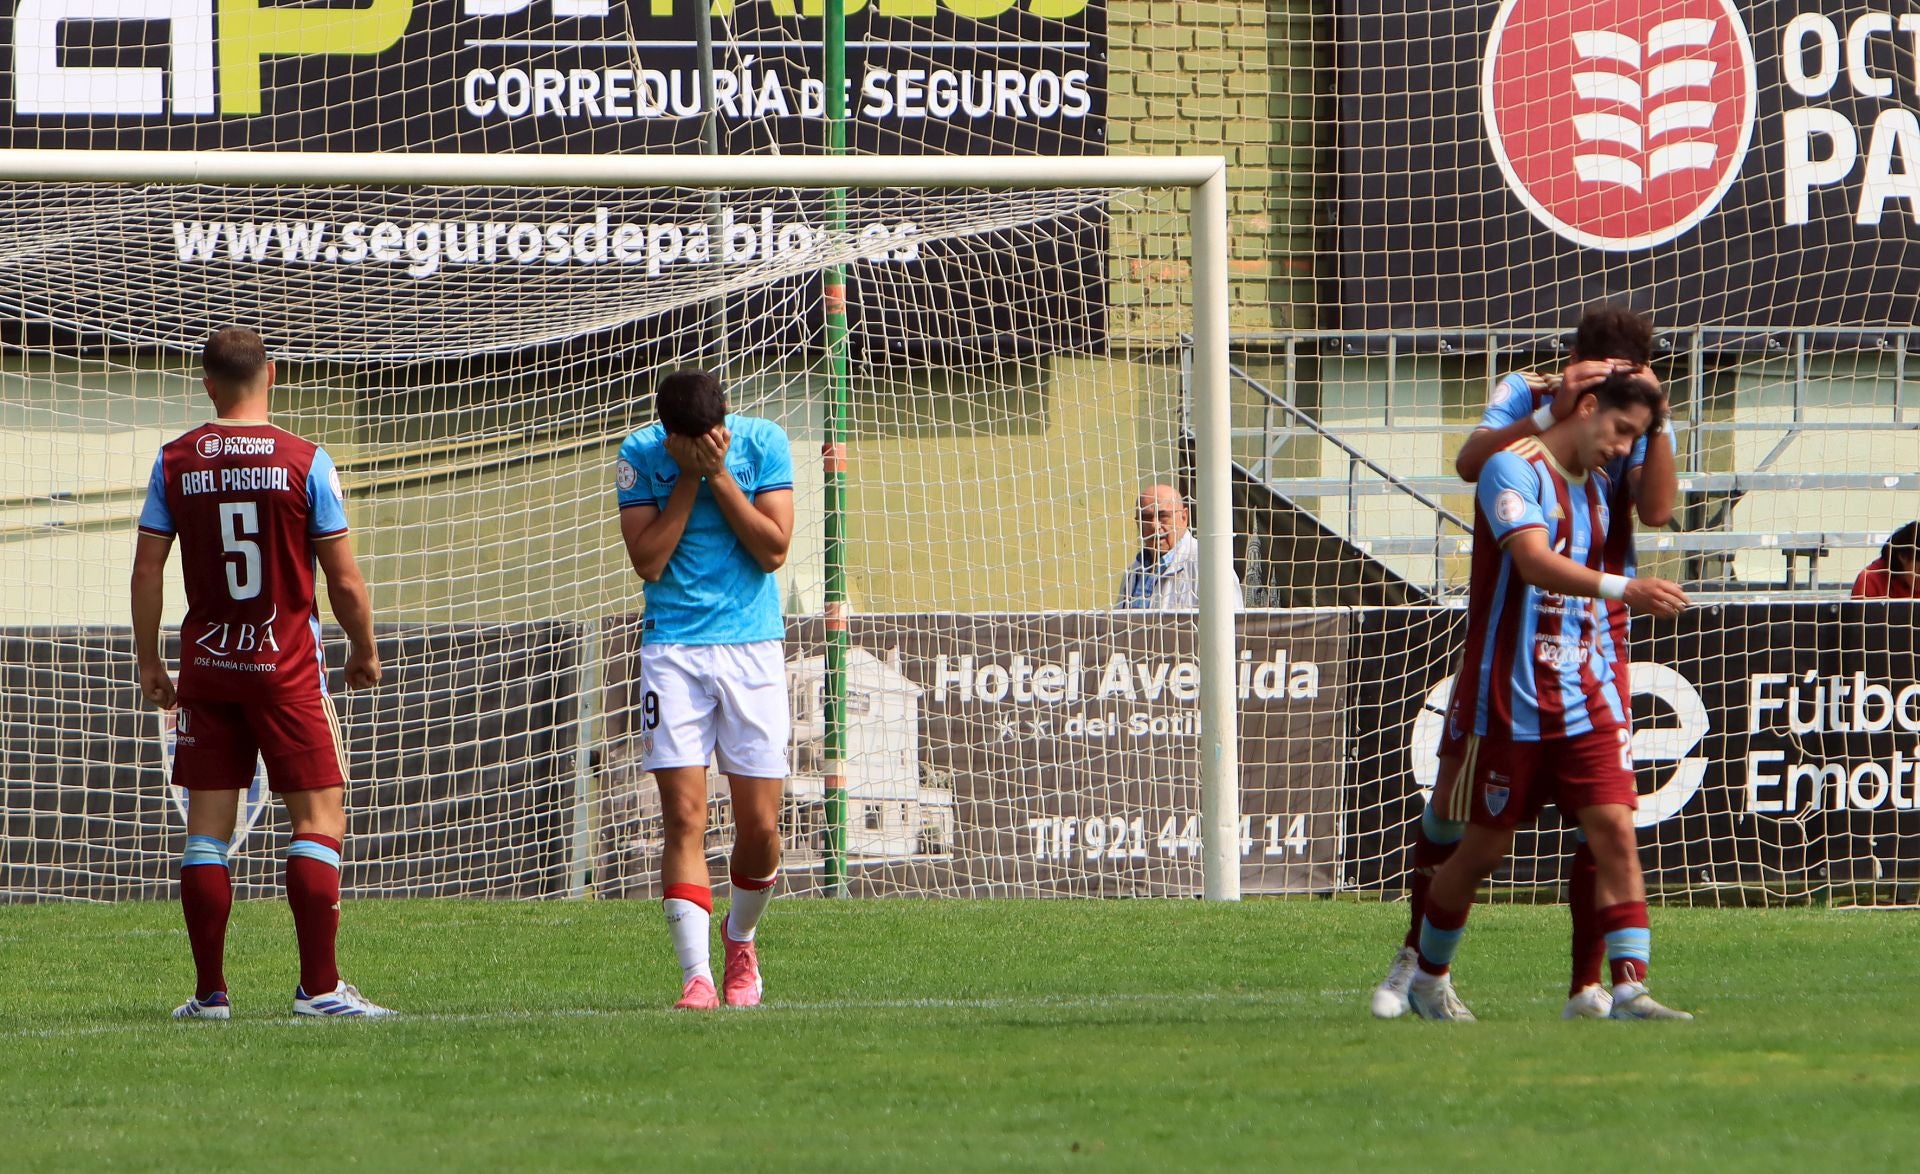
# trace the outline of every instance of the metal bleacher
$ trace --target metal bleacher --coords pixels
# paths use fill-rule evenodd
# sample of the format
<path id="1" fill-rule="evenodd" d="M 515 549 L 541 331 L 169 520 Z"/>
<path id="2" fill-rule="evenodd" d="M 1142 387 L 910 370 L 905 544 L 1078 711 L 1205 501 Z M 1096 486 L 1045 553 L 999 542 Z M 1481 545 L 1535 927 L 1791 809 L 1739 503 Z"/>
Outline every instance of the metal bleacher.
<path id="1" fill-rule="evenodd" d="M 1681 501 L 1672 527 L 1639 533 L 1640 556 L 1698 592 L 1839 593 L 1900 523 L 1920 515 L 1920 386 L 1908 375 L 1920 330 L 1760 331 L 1727 329 L 1667 338 L 1656 364 L 1673 400 Z M 1452 455 L 1477 420 L 1481 404 L 1470 396 L 1516 368 L 1548 369 L 1565 360 L 1559 336 L 1298 334 L 1235 337 L 1233 440 L 1238 471 L 1406 581 L 1440 598 L 1461 594 L 1471 545 L 1472 491 L 1452 473 Z"/>

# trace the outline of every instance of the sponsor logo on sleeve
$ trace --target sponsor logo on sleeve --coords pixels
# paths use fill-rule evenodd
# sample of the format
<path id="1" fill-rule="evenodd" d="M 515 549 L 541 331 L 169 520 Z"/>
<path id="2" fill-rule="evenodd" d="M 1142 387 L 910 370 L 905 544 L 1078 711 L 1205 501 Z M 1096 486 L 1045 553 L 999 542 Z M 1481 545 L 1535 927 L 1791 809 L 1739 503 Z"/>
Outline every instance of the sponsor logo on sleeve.
<path id="1" fill-rule="evenodd" d="M 618 459 L 616 463 L 616 483 L 619 490 L 624 491 L 631 490 L 637 482 L 638 477 L 637 471 L 633 465 L 624 459 Z"/>
<path id="2" fill-rule="evenodd" d="M 1497 519 L 1503 523 L 1512 524 L 1521 519 L 1526 511 L 1525 501 L 1517 491 L 1511 489 L 1501 490 L 1496 498 L 1494 512 Z"/>

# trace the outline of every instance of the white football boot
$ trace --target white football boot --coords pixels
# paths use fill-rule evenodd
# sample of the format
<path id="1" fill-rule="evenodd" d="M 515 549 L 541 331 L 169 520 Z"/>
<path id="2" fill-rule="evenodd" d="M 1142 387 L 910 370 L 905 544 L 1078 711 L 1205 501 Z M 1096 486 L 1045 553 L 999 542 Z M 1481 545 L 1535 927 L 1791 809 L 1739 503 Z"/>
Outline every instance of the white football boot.
<path id="1" fill-rule="evenodd" d="M 1449 975 L 1433 979 L 1423 973 L 1411 983 L 1408 994 L 1409 1007 L 1420 1018 L 1439 1021 L 1474 1022 L 1476 1018 L 1454 991 Z"/>
<path id="2" fill-rule="evenodd" d="M 1402 946 L 1396 953 L 1384 979 L 1374 990 L 1371 997 L 1371 1012 L 1374 1017 L 1382 1019 L 1394 1019 L 1403 1016 L 1409 1009 L 1408 992 L 1417 970 L 1418 954 L 1414 949 Z"/>
<path id="3" fill-rule="evenodd" d="M 307 995 L 303 988 L 296 988 L 292 1009 L 296 1015 L 323 1017 L 378 1018 L 396 1015 L 395 1011 L 375 1004 L 361 995 L 355 987 L 342 980 L 333 991 L 314 996 Z"/>
<path id="4" fill-rule="evenodd" d="M 1612 1003 L 1609 1013 L 1609 1018 L 1628 1020 L 1691 1020 L 1695 1017 L 1690 1013 L 1666 1007 L 1652 998 L 1642 983 L 1624 983 L 1616 986 L 1612 993 Z"/>
<path id="5" fill-rule="evenodd" d="M 1608 1017 L 1613 1005 L 1612 995 L 1604 985 L 1594 983 L 1586 986 L 1568 999 L 1561 1016 L 1563 1020 L 1586 1019 L 1603 1019 Z"/>
<path id="6" fill-rule="evenodd" d="M 230 1002 L 225 992 L 212 992 L 205 1001 L 194 996 L 172 1011 L 171 1017 L 176 1020 L 200 1019 L 218 1021 L 230 1020 L 231 1014 Z"/>

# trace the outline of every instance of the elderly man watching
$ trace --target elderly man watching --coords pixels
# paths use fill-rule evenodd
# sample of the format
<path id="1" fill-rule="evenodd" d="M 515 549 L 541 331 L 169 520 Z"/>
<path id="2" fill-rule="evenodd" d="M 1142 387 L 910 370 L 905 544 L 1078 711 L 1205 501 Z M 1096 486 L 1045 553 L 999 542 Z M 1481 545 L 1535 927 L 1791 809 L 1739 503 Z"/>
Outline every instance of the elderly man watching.
<path id="1" fill-rule="evenodd" d="M 1138 501 L 1137 517 L 1143 548 L 1125 570 L 1116 607 L 1120 609 L 1197 609 L 1199 597 L 1198 543 L 1190 529 L 1187 506 L 1178 491 L 1172 485 L 1156 484 L 1141 492 Z M 1235 597 L 1239 598 L 1240 589 L 1237 578 L 1234 585 Z"/>

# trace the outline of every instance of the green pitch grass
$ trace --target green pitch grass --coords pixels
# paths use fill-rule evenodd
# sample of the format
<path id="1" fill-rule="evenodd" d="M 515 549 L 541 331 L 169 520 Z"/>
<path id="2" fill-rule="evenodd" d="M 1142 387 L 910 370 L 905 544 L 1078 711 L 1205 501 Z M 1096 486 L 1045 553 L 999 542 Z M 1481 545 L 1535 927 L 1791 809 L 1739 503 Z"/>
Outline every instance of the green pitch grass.
<path id="1" fill-rule="evenodd" d="M 408 1018 L 383 1023 L 292 1021 L 293 937 L 283 905 L 256 902 L 237 909 L 230 945 L 234 1022 L 172 1024 L 164 1016 L 190 989 L 186 944 L 174 905 L 0 908 L 0 1166 L 6 1169 L 325 1170 L 852 1170 L 913 1168 L 1168 1169 L 1896 1169 L 1910 1162 L 1920 1113 L 1920 917 L 1905 913 L 1656 910 L 1655 991 L 1701 1016 L 1695 1024 L 1562 1023 L 1564 911 L 1521 907 L 1482 909 L 1468 929 L 1458 983 L 1481 1023 L 1372 1022 L 1365 998 L 1391 954 L 1405 907 L 1309 902 L 785 902 L 762 925 L 769 1005 L 755 1013 L 671 1014 L 678 976 L 651 903 L 352 903 L 341 948 L 349 978 Z"/>

